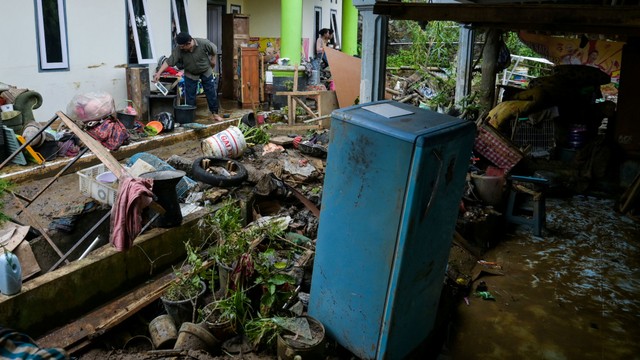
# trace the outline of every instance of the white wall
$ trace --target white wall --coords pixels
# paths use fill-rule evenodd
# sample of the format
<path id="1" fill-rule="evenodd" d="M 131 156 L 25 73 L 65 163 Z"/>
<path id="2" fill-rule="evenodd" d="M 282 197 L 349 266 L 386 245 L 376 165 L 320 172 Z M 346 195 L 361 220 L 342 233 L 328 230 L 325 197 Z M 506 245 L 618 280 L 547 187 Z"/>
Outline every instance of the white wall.
<path id="1" fill-rule="evenodd" d="M 342 21 L 342 1 L 353 1 L 351 0 L 337 0 L 337 4 L 327 0 L 303 0 L 303 25 L 302 38 L 309 38 L 309 49 L 308 49 L 310 56 L 314 56 L 315 52 L 314 49 L 316 40 L 318 35 L 315 31 L 314 23 L 315 21 L 315 7 L 317 6 L 322 8 L 322 23 L 320 28 L 330 28 L 330 13 L 331 9 L 335 9 L 337 12 L 338 31 L 341 31 Z"/>
<path id="2" fill-rule="evenodd" d="M 40 72 L 38 68 L 38 56 L 34 0 L 12 1 L 11 6 L 4 6 L 0 18 L 0 28 L 2 34 L 12 37 L 16 40 L 6 42 L 6 48 L 0 52 L 0 82 L 37 91 L 43 95 L 43 105 L 34 112 L 37 121 L 46 122 L 59 110 L 66 111 L 67 105 L 74 95 L 94 91 L 106 91 L 112 95 L 118 107 L 123 107 L 126 99 L 127 33 L 126 2 L 122 0 L 65 0 L 70 70 Z M 148 8 L 156 58 L 170 53 L 170 38 L 171 4 L 169 0 L 148 0 Z M 190 23 L 194 36 L 206 37 L 206 0 L 189 0 Z M 151 75 L 155 68 L 154 63 L 151 67 Z"/>
<path id="3" fill-rule="evenodd" d="M 279 38 L 281 33 L 281 0 L 255 0 L 250 2 L 248 0 L 243 8 L 243 13 L 250 16 L 250 37 L 274 37 Z"/>
<path id="4" fill-rule="evenodd" d="M 244 2 L 243 13 L 250 16 L 250 36 L 255 37 L 280 37 L 281 33 L 281 0 L 253 0 Z M 314 26 L 315 12 L 315 6 L 322 7 L 322 27 L 330 28 L 330 10 L 333 9 L 337 10 L 337 15 L 338 27 L 342 24 L 342 0 L 338 0 L 336 4 L 328 0 L 303 0 L 302 13 L 302 38 L 309 38 L 309 44 L 308 53 L 312 55 L 314 45 L 317 37 Z"/>
<path id="5" fill-rule="evenodd" d="M 112 95 L 118 107 L 123 107 L 127 98 L 125 81 L 127 62 L 127 23 L 126 0 L 65 0 L 70 70 L 39 72 L 34 0 L 11 1 L 11 6 L 4 6 L 0 12 L 0 33 L 5 36 L 4 48 L 0 53 L 0 82 L 37 91 L 43 95 L 43 105 L 34 112 L 37 121 L 46 122 L 58 111 L 66 111 L 67 105 L 74 95 L 97 91 L 106 91 Z M 251 15 L 250 36 L 271 37 L 280 37 L 281 0 L 229 0 L 228 4 L 241 4 L 243 12 Z M 148 0 L 147 4 L 156 58 L 171 53 L 171 0 Z M 337 9 L 339 26 L 341 26 L 341 0 L 334 4 L 328 0 L 303 0 L 303 23 L 302 36 L 310 39 L 310 53 L 315 42 L 314 23 L 314 6 L 323 6 L 322 27 L 329 27 L 330 9 Z M 196 37 L 207 37 L 207 0 L 189 0 L 191 34 Z M 150 66 L 150 79 L 155 69 L 155 63 Z"/>

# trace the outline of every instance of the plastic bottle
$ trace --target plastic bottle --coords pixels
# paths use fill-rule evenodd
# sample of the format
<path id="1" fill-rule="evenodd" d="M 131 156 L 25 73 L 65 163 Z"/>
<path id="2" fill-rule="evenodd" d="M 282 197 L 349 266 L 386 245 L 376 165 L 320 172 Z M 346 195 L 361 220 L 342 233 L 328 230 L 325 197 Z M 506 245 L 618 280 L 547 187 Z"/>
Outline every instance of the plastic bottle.
<path id="1" fill-rule="evenodd" d="M 0 253 L 0 292 L 5 295 L 12 295 L 21 291 L 22 283 L 22 273 L 19 259 L 12 252 L 4 251 L 4 253 Z"/>

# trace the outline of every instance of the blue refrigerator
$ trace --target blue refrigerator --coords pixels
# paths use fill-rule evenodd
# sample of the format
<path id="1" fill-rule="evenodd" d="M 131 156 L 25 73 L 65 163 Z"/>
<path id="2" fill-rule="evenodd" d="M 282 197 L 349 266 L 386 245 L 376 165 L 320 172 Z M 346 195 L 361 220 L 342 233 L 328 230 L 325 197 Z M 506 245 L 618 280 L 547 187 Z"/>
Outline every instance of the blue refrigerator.
<path id="1" fill-rule="evenodd" d="M 330 336 L 361 359 L 400 359 L 405 357 L 425 340 L 433 327 L 444 277 L 476 128 L 472 122 L 393 101 L 379 101 L 336 110 L 332 114 L 329 146 L 310 295 L 309 314 L 323 323 Z"/>

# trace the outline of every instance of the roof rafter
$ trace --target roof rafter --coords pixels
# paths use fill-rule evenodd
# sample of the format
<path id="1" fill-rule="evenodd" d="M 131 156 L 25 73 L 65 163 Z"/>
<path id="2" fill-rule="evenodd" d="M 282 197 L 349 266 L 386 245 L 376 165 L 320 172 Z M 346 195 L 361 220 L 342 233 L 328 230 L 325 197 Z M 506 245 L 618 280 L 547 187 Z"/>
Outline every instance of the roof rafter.
<path id="1" fill-rule="evenodd" d="M 640 6 L 561 5 L 557 4 L 489 4 L 485 5 L 475 4 L 442 4 L 420 3 L 401 3 L 378 1 L 374 6 L 374 14 L 387 15 L 392 19 L 403 20 L 430 21 L 442 20 L 468 24 L 481 27 L 501 28 L 507 30 L 540 30 L 562 32 L 583 33 L 628 36 L 640 36 Z"/>

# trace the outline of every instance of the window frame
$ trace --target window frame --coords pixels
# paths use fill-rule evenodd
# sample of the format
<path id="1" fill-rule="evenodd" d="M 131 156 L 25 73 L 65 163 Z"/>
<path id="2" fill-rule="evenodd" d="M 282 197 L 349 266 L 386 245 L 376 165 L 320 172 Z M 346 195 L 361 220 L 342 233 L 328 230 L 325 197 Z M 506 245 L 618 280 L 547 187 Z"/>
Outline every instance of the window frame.
<path id="1" fill-rule="evenodd" d="M 339 29 L 338 25 L 337 16 L 337 10 L 335 9 L 331 9 L 330 12 L 330 27 L 334 32 L 334 41 L 335 45 L 337 48 L 341 48 Z"/>
<path id="2" fill-rule="evenodd" d="M 319 36 L 319 32 L 322 28 L 322 12 L 323 10 L 321 6 L 314 6 L 314 23 L 315 21 L 314 27 L 315 25 L 314 31 L 313 52 L 315 55 L 315 47 L 316 41 Z"/>
<path id="3" fill-rule="evenodd" d="M 188 8 L 188 0 L 171 0 L 172 12 L 173 20 L 176 26 L 176 34 L 181 32 L 185 32 L 190 33 L 190 28 L 191 28 L 189 15 Z M 184 9 L 184 15 L 187 29 L 182 29 L 180 13 L 179 13 L 177 5 L 179 1 L 182 5 L 182 9 Z"/>
<path id="4" fill-rule="evenodd" d="M 37 33 L 38 59 L 39 67 L 41 71 L 58 70 L 69 70 L 68 41 L 66 19 L 66 5 L 65 0 L 56 0 L 58 4 L 58 10 L 59 32 L 60 41 L 61 61 L 56 62 L 47 60 L 47 46 L 44 22 L 44 17 L 42 3 L 45 0 L 35 0 Z"/>
<path id="5" fill-rule="evenodd" d="M 144 11 L 144 15 L 146 20 L 146 24 L 145 26 L 148 38 L 149 45 L 149 49 L 151 53 L 150 58 L 142 58 L 141 50 L 141 46 L 137 27 L 135 21 L 135 13 L 133 7 L 133 0 L 127 0 L 129 24 L 133 33 L 137 59 L 138 63 L 137 64 L 156 64 L 155 51 L 153 37 L 153 32 L 151 29 L 151 20 L 149 16 L 148 8 L 147 4 L 147 0 L 140 0 Z"/>

